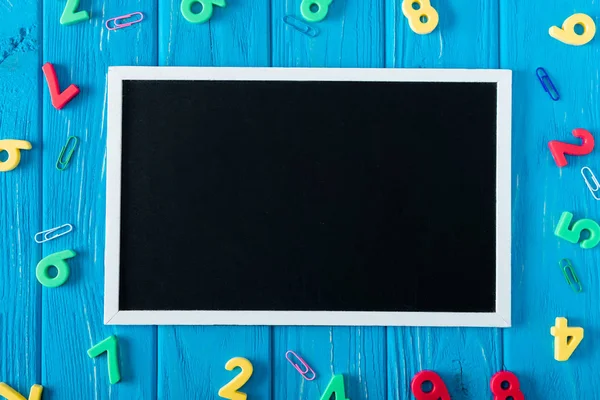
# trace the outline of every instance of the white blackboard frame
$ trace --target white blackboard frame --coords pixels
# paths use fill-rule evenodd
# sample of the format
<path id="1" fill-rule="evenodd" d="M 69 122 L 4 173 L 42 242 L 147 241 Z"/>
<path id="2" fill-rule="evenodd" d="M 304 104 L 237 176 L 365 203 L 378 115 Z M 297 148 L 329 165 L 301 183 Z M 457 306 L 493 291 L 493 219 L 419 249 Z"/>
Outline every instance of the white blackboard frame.
<path id="1" fill-rule="evenodd" d="M 295 325 L 360 326 L 459 326 L 482 327 L 511 327 L 511 131 L 512 109 L 512 72 L 508 70 L 412 69 L 336 69 L 263 68 L 156 67 L 109 67 L 108 76 L 107 171 L 104 323 L 111 325 Z M 496 313 L 405 312 L 275 311 L 213 311 L 207 310 L 185 311 L 174 310 L 170 311 L 125 311 L 119 309 L 120 267 L 121 162 L 122 139 L 122 88 L 124 80 L 201 80 L 258 81 L 366 81 L 389 82 L 488 82 L 497 83 L 497 99 L 496 234 Z"/>

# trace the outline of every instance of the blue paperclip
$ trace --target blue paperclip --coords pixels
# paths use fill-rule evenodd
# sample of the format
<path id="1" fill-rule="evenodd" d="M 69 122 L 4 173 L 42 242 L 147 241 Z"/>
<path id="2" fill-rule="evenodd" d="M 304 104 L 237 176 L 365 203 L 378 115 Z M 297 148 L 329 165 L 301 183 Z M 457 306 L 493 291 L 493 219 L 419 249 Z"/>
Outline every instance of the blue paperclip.
<path id="1" fill-rule="evenodd" d="M 316 374 L 312 368 L 298 355 L 294 351 L 288 350 L 285 355 L 286 358 L 298 372 L 302 375 L 305 380 L 311 381 L 316 378 Z M 302 369 L 300 366 L 293 358 L 294 358 L 302 365 Z"/>
<path id="2" fill-rule="evenodd" d="M 318 29 L 314 28 L 300 20 L 292 16 L 283 16 L 283 22 L 290 26 L 296 30 L 312 38 L 316 37 L 319 33 Z"/>
<path id="3" fill-rule="evenodd" d="M 536 74 L 541 84 L 545 91 L 549 94 L 550 97 L 553 101 L 557 101 L 561 98 L 557 90 L 552 81 L 547 73 L 544 68 L 540 67 L 536 69 Z"/>

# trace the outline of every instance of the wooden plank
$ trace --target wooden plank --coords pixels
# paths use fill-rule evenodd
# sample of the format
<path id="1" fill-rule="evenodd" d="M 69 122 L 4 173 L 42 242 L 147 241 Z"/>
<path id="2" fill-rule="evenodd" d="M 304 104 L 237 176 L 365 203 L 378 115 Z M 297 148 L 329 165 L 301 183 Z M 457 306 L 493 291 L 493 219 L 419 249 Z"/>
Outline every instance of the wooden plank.
<path id="1" fill-rule="evenodd" d="M 41 54 L 41 29 L 42 5 L 35 0 L 13 1 L 1 0 L 0 5 L 0 91 L 3 99 L 0 103 L 0 139 L 17 139 L 30 141 L 33 147 L 31 151 L 22 151 L 20 166 L 9 172 L 0 172 L 0 249 L 0 338 L 0 381 L 5 382 L 23 394 L 28 394 L 31 385 L 40 382 L 41 374 L 40 352 L 41 344 L 39 333 L 41 316 L 41 291 L 31 267 L 37 263 L 41 254 L 41 246 L 33 242 L 33 236 L 41 227 L 42 205 L 42 181 L 41 101 L 39 96 L 41 85 L 39 70 Z M 0 154 L 0 160 L 6 160 L 5 155 Z"/>
<path id="2" fill-rule="evenodd" d="M 64 1 L 44 0 L 44 60 L 55 64 L 61 88 L 75 82 L 82 92 L 62 110 L 56 110 L 51 105 L 48 90 L 44 86 L 44 227 L 50 227 L 65 223 L 74 224 L 74 232 L 62 238 L 49 242 L 43 246 L 44 256 L 67 248 L 75 250 L 78 255 L 69 261 L 71 276 L 65 285 L 52 289 L 43 288 L 42 361 L 43 372 L 42 378 L 53 398 L 92 399 L 155 399 L 156 377 L 156 329 L 151 327 L 119 327 L 103 325 L 106 156 L 106 76 L 108 65 L 152 65 L 157 59 L 156 0 L 83 1 L 80 8 L 91 12 L 91 20 L 69 26 L 61 26 L 59 21 L 65 5 Z M 122 382 L 115 385 L 109 385 L 106 355 L 91 360 L 85 351 L 111 334 L 118 336 Z M 139 10 L 143 11 L 146 17 L 142 23 L 123 30 L 109 32 L 104 26 L 105 19 Z M 63 172 L 56 171 L 55 164 L 60 150 L 70 135 L 78 136 L 80 141 L 70 166 Z"/>
<path id="3" fill-rule="evenodd" d="M 232 357 L 244 357 L 250 360 L 254 367 L 254 372 L 249 382 L 241 388 L 241 392 L 248 393 L 248 397 L 269 400 L 271 396 L 271 374 L 270 327 L 159 327 L 158 368 L 158 398 L 167 400 L 184 398 L 219 399 L 218 390 L 236 376 L 239 371 L 225 371 L 225 363 Z M 269 47 L 268 4 L 266 0 L 243 2 L 229 2 L 225 8 L 215 7 L 213 16 L 207 24 L 193 24 L 186 21 L 180 13 L 180 0 L 159 0 L 160 12 L 159 64 L 175 66 L 269 66 L 270 54 Z"/>
<path id="4" fill-rule="evenodd" d="M 274 327 L 273 357 L 274 363 L 274 399 L 320 399 L 334 373 L 345 375 L 346 394 L 349 399 L 384 399 L 386 362 L 385 345 L 385 328 L 361 327 Z M 384 56 L 383 1 L 359 2 L 333 1 L 325 21 L 308 24 L 320 31 L 314 39 L 304 35 L 284 23 L 283 16 L 293 16 L 302 20 L 299 8 L 300 2 L 296 0 L 278 1 L 273 0 L 272 5 L 273 47 L 273 65 L 284 67 L 384 67 Z M 311 382 L 304 380 L 285 358 L 285 354 L 289 349 L 297 352 L 316 372 L 317 378 Z"/>
<path id="5" fill-rule="evenodd" d="M 513 69 L 513 244 L 513 328 L 505 331 L 505 365 L 519 376 L 526 397 L 579 398 L 597 398 L 593 365 L 600 355 L 600 349 L 594 345 L 594 335 L 600 324 L 597 301 L 598 285 L 598 249 L 586 250 L 554 236 L 554 230 L 563 211 L 573 212 L 575 221 L 586 217 L 600 222 L 600 207 L 587 188 L 580 173 L 582 167 L 589 166 L 598 177 L 597 149 L 590 156 L 568 157 L 568 166 L 558 169 L 546 145 L 551 140 L 580 143 L 570 132 L 576 128 L 587 128 L 597 139 L 599 134 L 598 88 L 599 66 L 595 61 L 598 56 L 597 37 L 589 44 L 579 47 L 569 46 L 550 37 L 547 30 L 552 26 L 562 26 L 563 21 L 575 12 L 588 14 L 597 21 L 597 7 L 588 1 L 576 0 L 566 3 L 558 1 L 539 3 L 501 2 L 501 67 Z M 584 327 L 586 336 L 567 363 L 553 360 L 553 338 L 549 332 L 558 316 L 567 318 L 570 325 Z M 564 258 L 571 259 L 585 291 L 578 295 L 569 288 L 558 266 L 558 261 Z M 561 94 L 560 102 L 553 102 L 542 88 L 536 76 L 537 67 L 544 67 Z M 527 17 L 535 14 L 535 24 Z"/>
<path id="6" fill-rule="evenodd" d="M 421 370 L 430 369 L 438 372 L 446 383 L 453 399 L 490 398 L 489 383 L 491 376 L 502 367 L 502 332 L 496 329 L 448 328 L 388 328 L 388 399 L 412 398 L 410 383 L 414 375 Z M 432 0 L 432 4 L 439 13 L 439 25 L 431 34 L 423 36 L 417 35 L 410 29 L 401 9 L 402 0 L 386 0 L 386 22 L 387 36 L 386 63 L 388 67 L 425 68 L 498 68 L 498 0 L 479 1 L 459 0 L 448 2 Z M 450 267 L 459 268 L 459 260 L 454 260 L 450 257 L 448 261 Z"/>

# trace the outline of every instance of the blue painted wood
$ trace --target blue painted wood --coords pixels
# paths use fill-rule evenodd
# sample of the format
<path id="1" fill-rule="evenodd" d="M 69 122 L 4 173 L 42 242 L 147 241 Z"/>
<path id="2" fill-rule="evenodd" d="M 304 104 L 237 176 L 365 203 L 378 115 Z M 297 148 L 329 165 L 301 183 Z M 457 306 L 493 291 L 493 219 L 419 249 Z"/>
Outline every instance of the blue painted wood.
<path id="1" fill-rule="evenodd" d="M 267 400 L 271 398 L 271 332 L 269 327 L 159 327 L 158 368 L 158 398 L 163 399 L 201 398 L 206 400 L 219 399 L 218 390 L 236 376 L 240 369 L 231 372 L 225 370 L 225 363 L 232 357 L 244 357 L 250 360 L 254 368 L 254 373 L 249 382 L 239 390 L 253 398 Z M 159 64 L 174 66 L 269 66 L 270 60 L 268 15 L 269 9 L 267 0 L 244 2 L 230 1 L 225 8 L 215 7 L 213 16 L 207 24 L 190 24 L 180 14 L 180 0 L 159 0 L 160 15 Z"/>
<path id="2" fill-rule="evenodd" d="M 41 173 L 42 146 L 41 111 L 41 83 L 39 71 L 41 55 L 41 27 L 42 7 L 36 0 L 0 1 L 0 84 L 0 139 L 20 139 L 30 141 L 33 147 L 31 151 L 22 151 L 21 163 L 14 171 L 0 173 L 0 379 L 22 393 L 27 394 L 31 385 L 40 382 L 41 339 L 39 334 L 41 317 L 41 291 L 31 267 L 36 264 L 41 255 L 41 246 L 34 243 L 33 236 L 41 226 L 42 178 Z M 6 160 L 1 153 L 0 160 Z"/>
<path id="3" fill-rule="evenodd" d="M 439 28 L 423 38 L 410 31 L 400 9 L 400 0 L 365 2 L 334 0 L 329 17 L 316 25 L 322 32 L 313 40 L 282 24 L 283 15 L 299 15 L 299 0 L 230 2 L 225 9 L 217 8 L 210 24 L 190 25 L 179 13 L 179 0 L 82 0 L 81 8 L 91 10 L 91 21 L 65 28 L 58 23 L 65 1 L 60 1 L 0 0 L 0 138 L 27 138 L 35 148 L 25 153 L 18 170 L 0 174 L 0 325 L 0 378 L 26 395 L 33 382 L 46 385 L 45 398 L 124 399 L 218 398 L 217 391 L 237 373 L 224 370 L 225 361 L 234 356 L 246 356 L 254 363 L 255 373 L 243 390 L 253 399 L 319 399 L 332 373 L 345 373 L 349 399 L 412 399 L 409 384 L 414 374 L 425 367 L 437 370 L 445 380 L 454 399 L 491 398 L 488 379 L 504 365 L 518 374 L 527 398 L 594 398 L 594 361 L 599 357 L 595 337 L 598 330 L 596 250 L 585 250 L 555 237 L 552 233 L 562 210 L 600 221 L 600 212 L 578 172 L 586 164 L 600 174 L 594 155 L 569 158 L 569 165 L 559 171 L 546 148 L 551 139 L 572 141 L 571 130 L 580 126 L 598 133 L 598 39 L 583 47 L 569 47 L 547 36 L 548 26 L 559 25 L 575 11 L 598 16 L 594 7 L 584 0 L 534 2 L 487 0 L 432 1 L 441 16 Z M 105 75 L 108 65 L 158 65 L 386 67 L 465 67 L 514 69 L 513 201 L 513 329 L 275 327 L 107 327 L 102 324 L 106 121 Z M 72 247 L 79 255 L 71 261 L 72 277 L 62 288 L 41 290 L 33 272 L 40 257 Z M 569 362 L 554 362 L 550 327 L 558 315 L 586 328 L 586 337 Z M 120 336 L 123 383 L 109 386 L 105 356 L 90 361 L 85 350 L 113 332 Z M 43 61 L 55 62 L 61 86 L 76 82 L 83 92 L 61 112 L 53 109 L 40 70 Z M 105 18 L 142 10 L 147 20 L 133 28 L 110 33 L 102 26 Z M 298 351 L 318 373 L 317 381 L 305 382 L 283 357 L 288 348 Z M 32 242 L 34 232 L 67 222 L 74 224 L 74 233 L 42 246 Z M 54 167 L 58 153 L 71 133 L 82 139 L 71 166 L 61 174 Z M 565 283 L 556 263 L 563 257 L 571 258 L 584 286 L 583 294 L 574 294 Z M 534 75 L 537 66 L 545 66 L 562 94 L 561 102 L 551 102 Z"/>
<path id="4" fill-rule="evenodd" d="M 359 327 L 275 327 L 273 339 L 273 379 L 274 385 L 273 399 L 320 399 L 333 376 L 337 374 L 343 374 L 344 378 L 347 398 L 352 400 L 367 399 L 385 399 L 386 377 L 385 328 Z M 284 357 L 288 349 L 294 351 L 308 363 L 318 376 L 312 381 L 305 380 Z"/>
<path id="5" fill-rule="evenodd" d="M 582 166 L 589 166 L 596 174 L 600 173 L 597 149 L 589 156 L 568 157 L 569 166 L 559 169 L 555 164 L 547 146 L 548 141 L 556 139 L 573 143 L 580 142 L 571 135 L 572 129 L 580 127 L 587 129 L 598 138 L 600 131 L 598 107 L 599 47 L 598 36 L 590 44 L 580 47 L 568 46 L 550 37 L 547 32 L 551 25 L 561 26 L 564 20 L 575 12 L 588 13 L 599 23 L 597 8 L 589 1 L 577 0 L 567 3 L 550 1 L 542 5 L 510 1 L 501 4 L 501 67 L 513 69 L 513 227 L 513 318 L 514 328 L 505 331 L 505 365 L 521 376 L 524 391 L 534 398 L 597 398 L 597 390 L 594 384 L 594 363 L 600 356 L 597 338 L 600 326 L 598 302 L 598 248 L 586 250 L 556 237 L 553 233 L 562 211 L 574 212 L 575 219 L 588 218 L 600 221 L 600 208 L 589 192 L 580 174 Z M 553 360 L 553 338 L 549 332 L 557 316 L 567 317 L 570 325 L 585 327 L 585 337 L 569 361 L 561 363 Z M 584 287 L 584 293 L 575 294 L 567 285 L 557 264 L 561 258 L 571 259 Z M 536 67 L 545 67 L 561 94 L 561 101 L 553 102 L 543 90 L 535 75 Z M 535 24 L 525 23 L 525 15 L 536 15 Z"/>
<path id="6" fill-rule="evenodd" d="M 385 328 L 309 327 L 274 327 L 273 348 L 274 399 L 320 399 L 333 374 L 345 374 L 346 396 L 354 400 L 371 398 L 376 399 L 385 399 L 386 375 Z M 340 0 L 333 1 L 325 21 L 309 24 L 320 31 L 314 39 L 304 35 L 284 23 L 283 16 L 290 15 L 302 20 L 300 12 L 300 0 L 274 1 L 272 2 L 273 50 L 273 65 L 283 67 L 384 67 L 384 44 L 383 1 L 355 2 Z M 291 348 L 306 359 L 317 373 L 317 379 L 311 382 L 305 381 L 287 361 L 284 356 Z"/>
<path id="7" fill-rule="evenodd" d="M 419 370 L 430 369 L 438 372 L 447 385 L 453 399 L 490 398 L 489 383 L 491 376 L 502 367 L 502 332 L 496 329 L 450 328 L 388 328 L 388 399 L 411 399 L 410 381 Z M 474 2 L 467 0 L 458 0 L 447 2 L 432 0 L 432 5 L 437 9 L 440 19 L 438 27 L 429 35 L 421 36 L 413 33 L 401 10 L 402 0 L 386 0 L 386 26 L 387 30 L 386 63 L 388 67 L 429 68 L 498 68 L 498 0 L 489 0 Z M 459 269 L 460 260 L 453 260 L 449 254 L 448 266 Z M 449 134 L 460 134 L 449 127 Z"/>
<path id="8" fill-rule="evenodd" d="M 52 289 L 43 289 L 42 356 L 42 380 L 47 389 L 47 398 L 66 399 L 151 399 L 155 397 L 156 377 L 156 342 L 155 327 L 122 327 L 104 326 L 102 317 L 104 280 L 106 136 L 106 73 L 109 65 L 155 64 L 157 58 L 156 15 L 156 1 L 150 0 L 81 1 L 81 9 L 91 10 L 91 20 L 75 25 L 62 27 L 58 22 L 66 2 L 46 0 L 44 4 L 44 60 L 55 63 L 61 88 L 75 82 L 82 92 L 62 110 L 56 110 L 51 105 L 48 90 L 44 86 L 43 185 L 44 228 L 70 222 L 75 228 L 73 233 L 43 245 L 43 255 L 66 249 L 73 249 L 79 254 L 69 262 L 72 276 L 65 285 Z M 111 334 L 116 334 L 119 339 L 122 382 L 116 385 L 109 385 L 106 355 L 91 360 L 85 351 Z M 139 10 L 143 11 L 146 17 L 144 22 L 126 30 L 108 32 L 104 26 L 104 19 Z M 56 171 L 55 164 L 60 150 L 69 135 L 79 136 L 80 143 L 68 168 L 63 172 Z"/>

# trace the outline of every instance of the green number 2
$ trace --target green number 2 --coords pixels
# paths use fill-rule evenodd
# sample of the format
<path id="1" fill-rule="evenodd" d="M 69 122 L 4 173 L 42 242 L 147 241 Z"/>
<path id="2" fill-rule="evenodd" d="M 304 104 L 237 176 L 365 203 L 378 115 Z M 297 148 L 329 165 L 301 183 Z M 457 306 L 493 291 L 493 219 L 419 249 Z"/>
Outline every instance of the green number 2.
<path id="1" fill-rule="evenodd" d="M 578 243 L 581 237 L 581 233 L 586 229 L 589 233 L 589 237 L 581 242 L 580 246 L 585 249 L 590 249 L 596 246 L 600 243 L 600 225 L 594 221 L 589 219 L 580 219 L 574 223 L 571 229 L 568 228 L 573 218 L 573 214 L 568 212 L 563 212 L 555 230 L 555 235 L 572 243 Z"/>
<path id="2" fill-rule="evenodd" d="M 335 375 L 334 376 L 329 383 L 324 393 L 321 398 L 321 400 L 331 400 L 331 398 L 335 393 L 335 400 L 350 400 L 346 398 L 343 375 Z"/>
<path id="3" fill-rule="evenodd" d="M 87 11 L 76 11 L 80 4 L 80 0 L 67 0 L 66 6 L 60 19 L 60 25 L 71 25 L 89 19 L 89 15 Z"/>
<path id="4" fill-rule="evenodd" d="M 195 23 L 205 23 L 212 17 L 213 13 L 213 5 L 221 7 L 227 6 L 225 0 L 182 0 L 181 7 L 181 12 L 184 17 L 188 22 Z M 202 9 L 199 13 L 195 13 L 191 10 L 194 3 L 201 3 Z"/>

